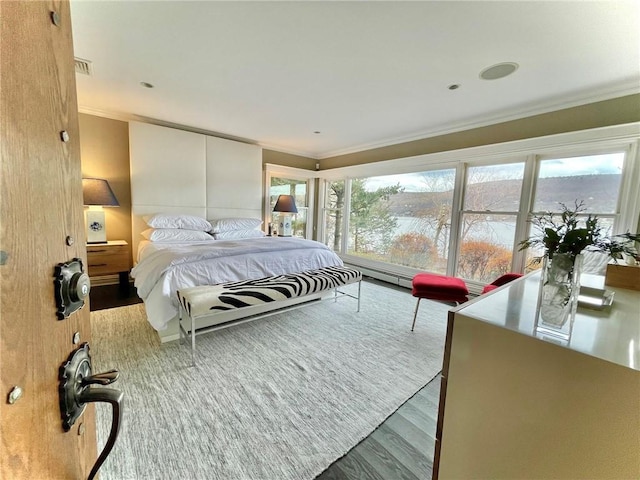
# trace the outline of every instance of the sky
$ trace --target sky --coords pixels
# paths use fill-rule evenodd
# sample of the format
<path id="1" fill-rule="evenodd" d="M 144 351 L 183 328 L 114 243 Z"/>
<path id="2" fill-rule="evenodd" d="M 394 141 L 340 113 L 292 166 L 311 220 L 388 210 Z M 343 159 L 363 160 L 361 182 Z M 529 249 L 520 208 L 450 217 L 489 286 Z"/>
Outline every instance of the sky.
<path id="1" fill-rule="evenodd" d="M 555 159 L 544 159 L 541 163 L 539 177 L 542 178 L 601 174 L 621 174 L 625 156 L 624 152 L 607 154 Z M 437 191 L 444 191 L 452 189 L 455 172 L 454 168 L 427 172 L 390 175 L 368 178 L 366 185 L 367 191 L 373 191 L 379 188 L 399 184 L 404 187 L 404 192 Z M 524 170 L 524 163 L 514 163 L 509 164 L 473 167 L 476 171 L 486 173 L 482 176 L 486 181 L 486 174 L 490 174 L 492 180 L 522 178 Z"/>

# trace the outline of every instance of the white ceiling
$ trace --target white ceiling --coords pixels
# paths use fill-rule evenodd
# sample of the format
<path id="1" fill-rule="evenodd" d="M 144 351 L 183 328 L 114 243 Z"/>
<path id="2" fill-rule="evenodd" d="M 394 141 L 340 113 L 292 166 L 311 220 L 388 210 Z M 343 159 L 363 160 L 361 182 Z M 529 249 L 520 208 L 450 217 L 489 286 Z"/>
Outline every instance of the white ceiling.
<path id="1" fill-rule="evenodd" d="M 468 1 L 354 1 L 219 2 L 215 1 L 76 1 L 71 2 L 75 56 L 92 61 L 93 76 L 76 74 L 80 111 L 119 118 L 144 117 L 251 141 L 272 149 L 320 158 L 453 131 L 640 92 L 640 1 Z M 500 62 L 517 62 L 520 68 L 509 77 L 491 81 L 479 79 L 480 70 Z M 155 85 L 152 90 L 140 86 L 141 80 Z M 457 90 L 448 90 L 450 84 L 461 84 Z"/>

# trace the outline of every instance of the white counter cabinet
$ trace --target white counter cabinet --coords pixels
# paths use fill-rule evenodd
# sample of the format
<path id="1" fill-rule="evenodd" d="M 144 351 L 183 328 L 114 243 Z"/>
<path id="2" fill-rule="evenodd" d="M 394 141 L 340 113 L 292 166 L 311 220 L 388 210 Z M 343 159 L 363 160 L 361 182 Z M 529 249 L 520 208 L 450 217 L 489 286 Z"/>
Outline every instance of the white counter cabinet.
<path id="1" fill-rule="evenodd" d="M 578 308 L 570 343 L 563 345 L 535 336 L 534 325 L 539 276 L 536 272 L 452 310 L 449 316 L 441 392 L 433 478 L 446 479 L 640 479 L 640 292 L 615 288 L 614 302 L 609 311 L 597 311 Z"/>

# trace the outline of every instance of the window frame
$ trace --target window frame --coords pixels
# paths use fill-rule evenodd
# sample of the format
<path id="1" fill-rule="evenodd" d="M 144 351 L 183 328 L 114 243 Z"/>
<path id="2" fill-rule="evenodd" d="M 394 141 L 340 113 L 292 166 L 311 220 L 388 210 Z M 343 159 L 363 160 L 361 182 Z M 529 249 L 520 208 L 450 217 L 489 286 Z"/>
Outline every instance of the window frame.
<path id="1" fill-rule="evenodd" d="M 321 182 L 336 180 L 346 180 L 345 191 L 350 184 L 351 179 L 405 173 L 411 173 L 450 168 L 456 168 L 456 181 L 454 191 L 447 274 L 452 275 L 457 266 L 464 191 L 466 187 L 466 167 L 475 166 L 524 162 L 525 166 L 520 201 L 520 208 L 517 214 L 512 265 L 512 271 L 524 271 L 526 258 L 525 252 L 518 251 L 518 241 L 530 235 L 530 218 L 534 197 L 539 164 L 542 159 L 594 155 L 603 153 L 624 152 L 625 156 L 613 234 L 640 230 L 640 171 L 640 122 L 632 124 L 620 125 L 470 148 L 415 156 L 319 171 L 318 176 Z M 418 270 L 379 262 L 374 262 L 347 254 L 345 235 L 341 252 L 337 252 L 346 262 L 390 274 L 411 278 Z M 348 232 L 350 193 L 346 197 L 343 231 Z M 318 226 L 324 223 L 324 215 L 315 218 Z M 317 238 L 324 242 L 324 232 L 318 229 L 323 234 Z M 474 287 L 477 282 L 469 281 L 470 287 Z M 320 193 L 325 187 L 326 183 L 321 183 Z M 324 201 L 318 205 L 324 207 Z"/>
<path id="2" fill-rule="evenodd" d="M 301 180 L 306 182 L 307 211 L 307 220 L 304 239 L 309 239 L 314 238 L 314 234 L 316 230 L 315 211 L 315 203 L 316 197 L 315 190 L 316 180 L 318 177 L 317 172 L 299 168 L 283 166 L 274 164 L 265 164 L 264 169 L 264 184 L 263 223 L 264 229 L 266 230 L 268 223 L 272 221 L 270 199 L 270 191 L 272 178 L 280 178 L 296 180 Z"/>
<path id="3" fill-rule="evenodd" d="M 477 167 L 484 167 L 515 164 L 523 164 L 523 171 L 522 184 L 519 197 L 519 206 L 518 210 L 506 211 L 490 210 L 491 213 L 515 216 L 515 220 L 514 243 L 512 247 L 512 257 L 510 271 L 519 271 L 520 253 L 518 250 L 518 238 L 526 238 L 524 237 L 519 237 L 519 232 L 523 230 L 522 225 L 527 223 L 526 215 L 523 216 L 523 202 L 527 202 L 526 198 L 532 198 L 523 193 L 528 190 L 527 180 L 531 178 L 527 169 L 530 160 L 529 156 L 523 155 L 514 156 L 509 155 L 505 156 L 497 156 L 494 158 L 484 158 L 480 160 L 461 163 L 460 167 L 461 173 L 460 199 L 457 218 L 458 226 L 457 234 L 450 248 L 455 248 L 455 258 L 451 265 L 449 265 L 448 274 L 455 275 L 458 269 L 458 262 L 462 243 L 459 236 L 462 229 L 462 222 L 465 214 L 481 214 L 487 212 L 465 209 L 465 201 L 468 183 L 468 175 L 470 168 Z M 481 284 L 470 279 L 465 279 L 466 281 Z"/>

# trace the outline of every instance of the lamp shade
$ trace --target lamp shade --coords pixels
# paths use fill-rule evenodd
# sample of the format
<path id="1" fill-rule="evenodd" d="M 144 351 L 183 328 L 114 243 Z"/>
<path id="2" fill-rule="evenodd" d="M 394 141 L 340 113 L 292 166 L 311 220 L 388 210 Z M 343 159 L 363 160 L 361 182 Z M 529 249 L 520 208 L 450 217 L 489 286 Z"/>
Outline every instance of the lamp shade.
<path id="1" fill-rule="evenodd" d="M 91 178 L 82 178 L 83 190 L 83 198 L 85 206 L 109 206 L 116 207 L 120 205 L 107 181 L 103 179 Z"/>
<path id="2" fill-rule="evenodd" d="M 293 213 L 299 213 L 296 206 L 294 197 L 291 195 L 279 195 L 273 210 L 274 212 Z"/>

